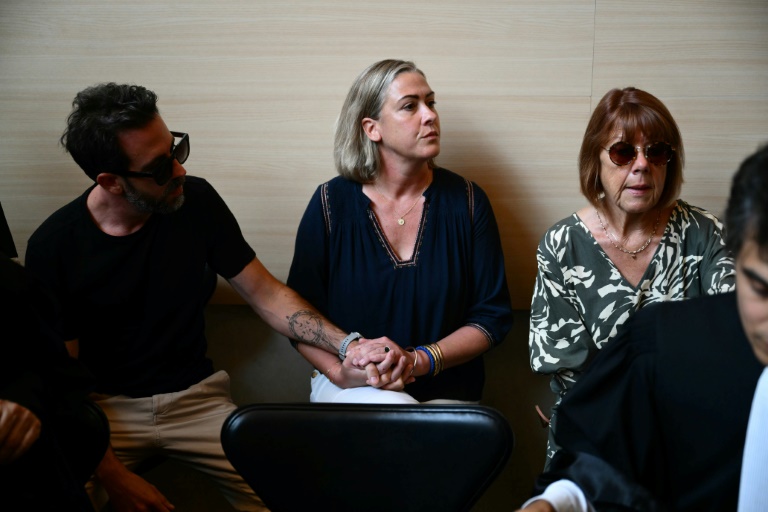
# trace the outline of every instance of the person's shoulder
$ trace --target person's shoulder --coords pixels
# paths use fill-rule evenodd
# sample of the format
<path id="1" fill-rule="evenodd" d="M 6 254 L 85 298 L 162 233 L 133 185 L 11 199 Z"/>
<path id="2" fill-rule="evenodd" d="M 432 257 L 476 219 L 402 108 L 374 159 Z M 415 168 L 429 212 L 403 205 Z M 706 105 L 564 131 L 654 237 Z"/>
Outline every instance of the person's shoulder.
<path id="1" fill-rule="evenodd" d="M 191 194 L 196 194 L 217 193 L 214 187 L 204 178 L 197 176 L 188 176 L 185 177 L 184 188 L 185 195 Z"/>
<path id="2" fill-rule="evenodd" d="M 674 331 L 680 330 L 691 331 L 699 329 L 708 330 L 707 325 L 714 319 L 723 317 L 724 312 L 736 310 L 736 297 L 734 291 L 721 294 L 708 295 L 682 300 L 658 302 L 645 307 L 636 312 L 628 323 L 628 327 L 640 332 L 636 339 L 651 339 L 659 336 L 649 336 L 643 333 L 649 330 L 665 333 L 665 337 L 676 338 Z"/>
<path id="3" fill-rule="evenodd" d="M 357 182 L 354 181 L 341 176 L 337 176 L 319 185 L 317 191 L 327 190 L 330 193 L 338 193 L 343 194 L 351 191 L 360 186 Z"/>
<path id="4" fill-rule="evenodd" d="M 29 240 L 29 246 L 53 237 L 67 237 L 71 227 L 88 218 L 86 201 L 88 195 L 95 185 L 90 187 L 82 194 L 58 209 L 48 216 L 32 234 Z"/>
<path id="5" fill-rule="evenodd" d="M 368 204 L 366 197 L 360 193 L 361 187 L 359 183 L 341 176 L 337 176 L 319 185 L 313 194 L 313 198 L 321 201 L 325 208 L 329 208 L 337 213 L 349 211 L 353 211 L 358 207 L 363 207 Z"/>
<path id="6" fill-rule="evenodd" d="M 468 179 L 450 170 L 440 167 L 433 168 L 433 185 L 441 193 L 451 192 L 452 191 L 457 193 L 466 194 L 468 190 L 476 194 L 481 194 L 485 197 L 485 194 L 481 187 L 475 182 Z"/>
<path id="7" fill-rule="evenodd" d="M 433 168 L 433 183 L 428 189 L 425 195 L 431 200 L 439 200 L 444 203 L 467 208 L 463 205 L 469 204 L 474 210 L 479 204 L 486 208 L 491 204 L 487 195 L 480 185 L 473 181 L 445 168 L 439 167 Z"/>
<path id="8" fill-rule="evenodd" d="M 362 193 L 362 184 L 341 176 L 337 176 L 317 186 L 310 200 L 307 211 L 314 215 L 321 213 L 325 219 L 328 229 L 330 229 L 330 224 L 340 222 L 344 219 L 358 219 L 360 213 L 368 208 L 369 200 L 367 196 Z"/>
<path id="9" fill-rule="evenodd" d="M 444 184 L 461 184 L 465 183 L 469 180 L 458 174 L 452 171 L 442 167 L 435 167 L 433 170 L 433 179 L 435 183 Z"/>
<path id="10" fill-rule="evenodd" d="M 671 302 L 674 309 L 669 312 L 672 317 L 680 312 L 693 312 L 701 317 L 710 316 L 711 313 L 715 313 L 725 311 L 726 309 L 733 310 L 737 309 L 737 303 L 736 294 L 734 291 L 711 295 L 705 295 L 680 301 L 675 301 Z"/>
<path id="11" fill-rule="evenodd" d="M 674 207 L 667 229 L 678 236 L 671 238 L 665 236 L 665 243 L 683 244 L 687 247 L 686 251 L 701 252 L 705 246 L 717 245 L 724 246 L 724 224 L 714 215 L 705 209 L 690 204 L 679 199 Z"/>
<path id="12" fill-rule="evenodd" d="M 177 222 L 192 216 L 203 215 L 205 216 L 228 209 L 227 203 L 224 198 L 209 181 L 204 178 L 197 176 L 185 176 L 184 191 L 185 200 L 183 206 L 173 214 L 160 216 L 164 221 L 173 222 Z"/>
<path id="13" fill-rule="evenodd" d="M 688 203 L 682 199 L 678 199 L 673 211 L 678 214 L 681 221 L 690 224 L 692 220 L 695 224 L 700 225 L 715 224 L 719 229 L 722 225 L 720 220 L 713 214 L 709 211 L 705 209 Z"/>
<path id="14" fill-rule="evenodd" d="M 588 234 L 588 229 L 578 217 L 576 213 L 561 219 L 548 228 L 540 238 L 540 244 L 549 243 L 555 243 L 564 242 L 571 234 L 576 233 L 578 236 L 582 234 Z"/>
<path id="15" fill-rule="evenodd" d="M 579 228 L 584 229 L 583 224 L 576 214 L 577 213 L 573 213 L 559 220 L 547 229 L 547 232 L 559 231 L 563 229 L 570 229 Z"/>

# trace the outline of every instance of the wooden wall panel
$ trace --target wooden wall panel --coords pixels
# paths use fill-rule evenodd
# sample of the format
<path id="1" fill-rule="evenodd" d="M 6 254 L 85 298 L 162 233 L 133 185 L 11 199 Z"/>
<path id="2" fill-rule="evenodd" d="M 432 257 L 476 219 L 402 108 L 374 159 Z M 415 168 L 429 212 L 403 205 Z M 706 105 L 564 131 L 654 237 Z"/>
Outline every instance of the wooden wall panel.
<path id="1" fill-rule="evenodd" d="M 686 152 L 685 182 L 682 193 L 683 199 L 720 215 L 724 209 L 732 174 L 745 157 L 768 139 L 768 31 L 765 24 L 768 20 L 768 2 L 761 0 L 744 1 L 694 0 L 634 3 L 598 0 L 596 4 L 594 73 L 592 106 L 596 104 L 605 92 L 614 87 L 636 86 L 654 94 L 666 104 L 680 127 Z"/>
<path id="2" fill-rule="evenodd" d="M 639 2 L 616 2 L 608 0 L 597 0 L 595 22 L 594 93 L 598 100 L 602 92 L 620 85 L 635 85 L 641 88 L 653 89 L 653 93 L 661 98 L 680 97 L 694 98 L 707 97 L 764 97 L 768 91 L 768 33 L 764 24 L 768 19 L 768 2 L 761 0 L 690 0 Z"/>
<path id="3" fill-rule="evenodd" d="M 234 211 L 246 236 L 268 268 L 285 280 L 292 255 L 294 233 L 309 197 L 318 184 L 336 175 L 331 161 L 333 123 L 351 81 L 367 65 L 384 57 L 411 58 L 425 71 L 436 93 L 445 136 L 439 163 L 478 182 L 490 196 L 499 221 L 515 308 L 528 309 L 535 272 L 535 246 L 545 229 L 583 204 L 576 180 L 576 155 L 591 106 L 610 87 L 634 84 L 648 89 L 668 104 L 681 124 L 689 160 L 684 198 L 715 210 L 724 200 L 731 170 L 765 137 L 768 66 L 767 13 L 764 1 L 729 0 L 649 2 L 499 0 L 406 2 L 197 0 L 183 3 L 167 0 L 120 2 L 116 0 L 4 0 L 0 12 L 0 197 L 22 257 L 30 234 L 48 214 L 81 192 L 90 182 L 57 145 L 73 95 L 87 85 L 102 81 L 135 82 L 157 91 L 162 114 L 171 128 L 190 132 L 193 149 L 186 170 L 211 180 Z M 218 300 L 237 301 L 224 286 Z"/>

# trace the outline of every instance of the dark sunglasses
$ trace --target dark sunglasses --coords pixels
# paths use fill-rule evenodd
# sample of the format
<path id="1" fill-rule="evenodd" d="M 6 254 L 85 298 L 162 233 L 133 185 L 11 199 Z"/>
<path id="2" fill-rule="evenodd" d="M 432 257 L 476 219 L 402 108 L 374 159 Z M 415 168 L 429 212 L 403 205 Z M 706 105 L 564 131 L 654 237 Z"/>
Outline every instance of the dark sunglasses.
<path id="1" fill-rule="evenodd" d="M 627 142 L 621 141 L 615 143 L 609 148 L 604 148 L 609 154 L 611 161 L 618 166 L 624 166 L 634 161 L 637 155 L 637 150 L 642 149 L 645 157 L 648 162 L 655 165 L 663 165 L 669 162 L 672 158 L 675 150 L 668 144 L 664 142 L 655 142 L 643 147 L 637 147 Z"/>
<path id="2" fill-rule="evenodd" d="M 170 156 L 165 158 L 161 161 L 149 172 L 111 171 L 112 174 L 134 178 L 153 178 L 156 183 L 160 186 L 167 184 L 171 179 L 173 172 L 173 161 L 175 160 L 182 164 L 187 160 L 190 152 L 190 145 L 188 133 L 170 131 L 174 138 L 170 151 Z M 177 144 L 175 139 L 181 139 Z"/>

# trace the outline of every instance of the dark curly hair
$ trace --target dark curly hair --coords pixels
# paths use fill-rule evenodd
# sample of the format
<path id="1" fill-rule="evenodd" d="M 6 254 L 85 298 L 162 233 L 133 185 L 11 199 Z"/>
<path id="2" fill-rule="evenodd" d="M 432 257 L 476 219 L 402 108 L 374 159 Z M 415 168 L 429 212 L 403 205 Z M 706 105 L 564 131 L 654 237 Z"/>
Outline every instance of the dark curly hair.
<path id="1" fill-rule="evenodd" d="M 124 130 L 144 127 L 158 115 L 157 102 L 157 94 L 141 86 L 125 84 L 118 84 L 110 82 L 91 86 L 78 93 L 72 103 L 73 109 L 67 120 L 67 127 L 60 140 L 61 144 L 88 176 L 95 181 L 98 174 L 112 170 L 125 171 L 129 163 L 119 144 L 118 134 Z"/>
<path id="2" fill-rule="evenodd" d="M 761 256 L 768 257 L 768 144 L 765 144 L 753 154 L 743 161 L 733 178 L 730 195 L 725 213 L 726 235 L 726 244 L 733 256 L 738 255 L 747 240 L 752 239 L 757 243 Z"/>

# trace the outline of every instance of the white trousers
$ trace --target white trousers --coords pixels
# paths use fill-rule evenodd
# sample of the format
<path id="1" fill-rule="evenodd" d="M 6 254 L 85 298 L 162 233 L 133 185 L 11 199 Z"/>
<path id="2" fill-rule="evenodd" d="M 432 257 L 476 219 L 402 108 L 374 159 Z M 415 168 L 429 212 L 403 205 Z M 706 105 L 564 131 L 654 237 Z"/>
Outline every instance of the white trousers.
<path id="1" fill-rule="evenodd" d="M 368 386 L 344 389 L 333 384 L 324 374 L 317 370 L 313 370 L 311 374 L 311 387 L 310 402 L 317 403 L 357 403 L 380 404 L 419 404 L 417 400 L 404 391 L 392 391 L 379 389 Z M 477 404 L 477 402 L 463 401 L 444 399 L 436 399 L 422 403 L 429 404 Z"/>

